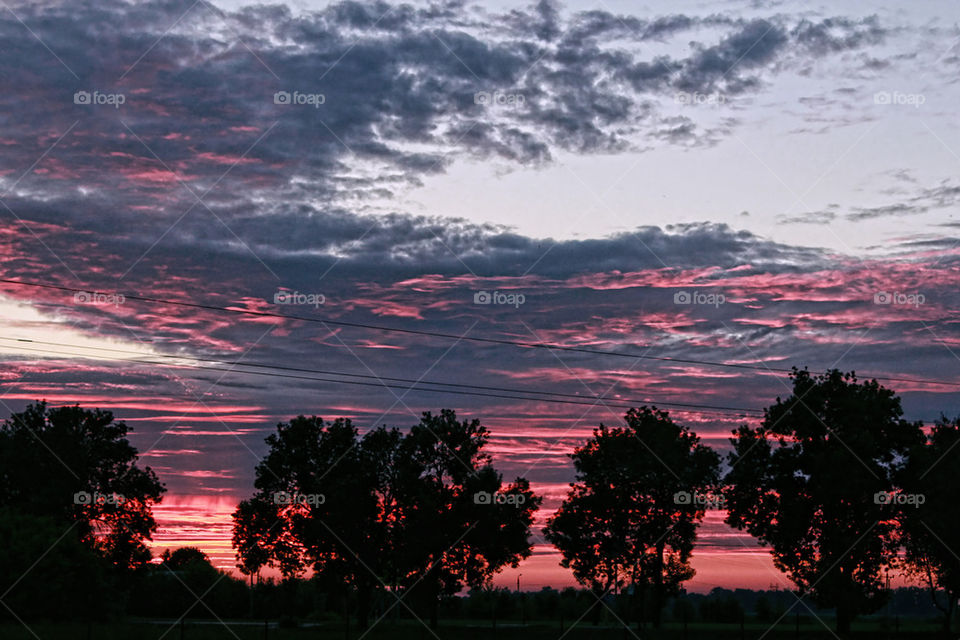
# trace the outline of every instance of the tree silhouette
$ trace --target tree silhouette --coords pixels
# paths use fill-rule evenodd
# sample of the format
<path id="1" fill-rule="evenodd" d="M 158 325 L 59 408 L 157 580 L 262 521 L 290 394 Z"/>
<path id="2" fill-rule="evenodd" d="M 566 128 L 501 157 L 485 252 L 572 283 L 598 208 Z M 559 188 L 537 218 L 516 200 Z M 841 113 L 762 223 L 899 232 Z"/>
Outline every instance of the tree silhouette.
<path id="1" fill-rule="evenodd" d="M 256 495 L 240 503 L 234 514 L 234 541 L 240 570 L 252 575 L 268 564 L 278 566 L 287 578 L 299 575 L 306 568 L 337 577 L 358 593 L 358 621 L 367 626 L 372 596 L 378 588 L 414 590 L 431 606 L 431 620 L 436 623 L 436 601 L 443 593 L 456 593 L 463 585 L 478 586 L 506 564 L 515 564 L 530 554 L 529 527 L 539 502 L 522 478 L 504 490 L 499 476 L 481 452 L 488 435 L 478 420 L 458 422 L 453 411 L 443 410 L 438 417 L 427 413 L 408 435 L 383 427 L 372 430 L 361 439 L 349 420 L 339 419 L 331 423 L 301 416 L 277 427 L 277 432 L 268 437 L 269 452 L 256 469 Z M 476 494 L 486 491 L 491 500 L 477 501 Z"/>
<path id="2" fill-rule="evenodd" d="M 402 471 L 397 496 L 403 506 L 403 519 L 400 526 L 402 543 L 398 555 L 404 586 L 415 590 L 429 607 L 431 626 L 436 626 L 438 597 L 455 593 L 465 586 L 477 588 L 487 583 L 496 572 L 508 565 L 515 567 L 531 553 L 530 526 L 541 501 L 531 490 L 527 481 L 520 477 L 504 488 L 501 477 L 483 451 L 490 435 L 477 419 L 458 421 L 453 410 L 442 410 L 438 416 L 426 411 L 401 444 Z"/>
<path id="3" fill-rule="evenodd" d="M 136 588 L 132 591 L 129 612 L 139 616 L 185 618 L 189 617 L 212 618 L 242 615 L 248 611 L 249 603 L 248 591 L 243 582 L 227 575 L 212 564 L 206 554 L 196 547 L 183 547 L 173 550 L 167 550 L 161 555 L 159 564 L 151 564 L 136 583 Z"/>
<path id="4" fill-rule="evenodd" d="M 793 382 L 792 395 L 767 408 L 761 425 L 754 430 L 744 425 L 735 431 L 725 492 L 729 525 L 746 530 L 771 548 L 775 565 L 820 606 L 837 608 L 837 632 L 848 634 L 853 617 L 880 608 L 886 596 L 881 569 L 895 561 L 898 544 L 893 509 L 885 497 L 892 491 L 897 462 L 923 437 L 919 424 L 905 421 L 898 396 L 875 381 L 859 383 L 854 374 L 833 370 L 816 377 L 795 368 L 790 376 Z"/>
<path id="5" fill-rule="evenodd" d="M 137 467 L 137 450 L 125 439 L 129 430 L 123 422 L 114 422 L 112 412 L 97 409 L 87 410 L 72 406 L 49 409 L 45 402 L 38 402 L 11 416 L 0 428 L 0 506 L 25 514 L 44 517 L 71 526 L 85 544 L 119 568 L 128 569 L 143 565 L 151 556 L 144 543 L 156 529 L 151 506 L 160 501 L 164 488 L 150 468 Z"/>
<path id="6" fill-rule="evenodd" d="M 901 491 L 892 498 L 898 509 L 907 564 L 910 573 L 927 585 L 934 604 L 944 615 L 944 631 L 949 634 L 960 592 L 960 565 L 955 552 L 960 548 L 960 513 L 957 509 L 957 498 L 960 487 L 960 417 L 951 422 L 942 416 L 933 427 L 927 440 L 915 446 L 910 452 L 908 461 L 898 478 Z M 942 590 L 946 597 L 941 600 L 938 590 Z"/>
<path id="7" fill-rule="evenodd" d="M 577 580 L 599 594 L 626 586 L 631 586 L 640 599 L 638 620 L 642 620 L 646 609 L 650 611 L 654 625 L 659 627 L 661 611 L 667 596 L 678 592 L 680 584 L 695 574 L 689 564 L 697 529 L 704 515 L 706 500 L 718 479 L 719 457 L 690 430 L 674 423 L 666 411 L 643 407 L 627 411 L 625 427 L 610 428 L 601 424 L 589 441 L 571 454 L 576 470 L 576 480 L 565 500 L 546 525 L 545 536 L 562 552 L 562 566 L 571 568 Z"/>
<path id="8" fill-rule="evenodd" d="M 245 575 L 256 577 L 265 566 L 278 565 L 280 538 L 284 527 L 276 507 L 269 499 L 258 494 L 251 498 L 241 501 L 232 516 L 233 523 L 232 542 L 236 554 L 238 570 Z M 297 572 L 296 563 L 281 572 L 285 575 L 293 575 Z"/>
<path id="9" fill-rule="evenodd" d="M 25 514 L 8 508 L 0 508 L 0 591 L 4 606 L 0 608 L 0 620 L 7 619 L 11 620 L 96 618 L 111 613 L 118 613 L 118 595 L 107 573 L 106 563 L 76 536 L 64 535 L 70 525 L 65 525 L 63 519 Z"/>
<path id="10" fill-rule="evenodd" d="M 358 614 L 362 625 L 366 625 L 371 594 L 381 573 L 380 564 L 389 555 L 383 553 L 386 540 L 384 523 L 378 521 L 379 509 L 376 490 L 376 471 L 366 464 L 357 431 L 349 420 L 341 419 L 326 424 L 321 418 L 300 416 L 287 423 L 280 423 L 266 441 L 271 450 L 256 467 L 255 486 L 258 490 L 254 497 L 241 503 L 234 515 L 234 541 L 242 571 L 254 573 L 267 563 L 276 564 L 287 579 L 297 576 L 309 567 L 318 572 L 335 575 L 358 592 L 360 605 Z"/>
<path id="11" fill-rule="evenodd" d="M 192 565 L 208 566 L 213 568 L 208 557 L 203 551 L 196 547 L 181 547 L 171 551 L 168 549 L 164 551 L 160 558 L 161 562 L 161 566 L 168 568 L 172 571 L 180 571 Z"/>

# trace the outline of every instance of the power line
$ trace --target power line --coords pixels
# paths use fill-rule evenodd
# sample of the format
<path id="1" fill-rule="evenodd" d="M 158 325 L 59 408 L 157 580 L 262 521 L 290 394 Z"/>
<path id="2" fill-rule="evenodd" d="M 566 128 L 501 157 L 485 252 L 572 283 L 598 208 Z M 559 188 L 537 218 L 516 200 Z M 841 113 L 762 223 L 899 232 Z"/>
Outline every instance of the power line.
<path id="1" fill-rule="evenodd" d="M 602 397 L 594 396 L 576 396 L 572 394 L 553 394 L 580 399 L 576 400 L 548 397 L 533 397 L 441 388 L 430 388 L 418 385 L 429 384 L 433 385 L 452 384 L 409 380 L 393 378 L 389 380 L 402 380 L 412 383 L 407 386 L 385 382 L 386 378 L 379 378 L 380 382 L 365 382 L 358 380 L 345 380 L 334 378 L 323 378 L 287 373 L 278 373 L 271 371 L 255 371 L 236 369 L 225 369 L 221 367 L 178 363 L 160 362 L 145 359 L 133 358 L 105 357 L 82 353 L 70 353 L 49 349 L 34 348 L 8 344 L 7 348 L 31 352 L 37 352 L 60 356 L 80 357 L 122 363 L 134 362 L 149 365 L 254 375 L 278 378 L 395 389 L 467 396 L 474 396 L 565 404 L 595 406 L 600 405 L 612 408 L 630 409 L 643 404 L 694 410 L 703 413 L 726 412 L 735 412 L 740 414 L 759 413 L 758 409 L 636 400 L 632 405 L 611 404 L 604 401 Z M 530 391 L 518 389 L 513 393 L 540 394 L 549 394 L 553 392 Z M 36 341 L 25 339 L 0 338 L 0 339 L 31 343 Z M 377 379 L 377 376 L 362 376 L 358 374 L 348 374 L 338 373 L 335 375 L 347 375 Z M 77 348 L 97 350 L 97 347 L 78 346 Z M 188 357 L 176 356 L 168 356 L 180 359 L 193 359 Z M 468 385 L 455 385 L 470 388 L 484 388 Z M 147 354 L 147 358 L 167 356 L 156 356 Z M 263 367 L 273 367 L 261 364 L 254 366 Z"/>
<path id="2" fill-rule="evenodd" d="M 610 351 L 562 345 L 540 341 L 535 342 L 472 336 L 465 336 L 433 331 L 403 328 L 279 313 L 203 304 L 124 294 L 124 299 L 213 311 L 301 321 L 320 324 L 372 330 L 387 332 L 434 337 L 469 342 L 551 350 L 636 359 L 644 359 L 683 364 L 693 364 L 758 371 L 765 375 L 774 375 L 778 373 L 791 373 L 792 369 L 740 363 L 733 363 L 696 359 Z M 928 379 L 862 374 L 863 377 L 879 380 L 948 386 L 960 388 L 960 383 Z M 0 278 L 0 283 L 78 293 L 86 293 L 91 290 L 49 284 Z"/>
<path id="3" fill-rule="evenodd" d="M 12 338 L 0 336 L 0 340 L 60 347 L 127 354 L 150 358 L 160 358 L 214 363 L 234 367 L 238 366 L 301 373 L 308 373 L 395 382 L 401 382 L 413 385 L 429 385 L 477 390 L 516 393 L 533 394 L 582 400 L 601 400 L 599 396 L 503 387 L 421 380 L 308 368 L 235 360 L 225 360 L 192 356 L 183 356 L 172 354 L 146 354 L 131 350 L 46 341 L 21 338 Z M 761 409 L 751 409 L 703 404 L 699 403 L 657 402 L 651 400 L 629 399 L 618 400 L 635 404 L 630 406 L 653 405 L 672 406 L 682 408 L 707 409 L 727 411 L 762 413 Z M 164 364 L 124 358 L 107 359 L 114 361 L 133 361 L 154 364 Z M 66 354 L 84 356 L 85 354 Z"/>

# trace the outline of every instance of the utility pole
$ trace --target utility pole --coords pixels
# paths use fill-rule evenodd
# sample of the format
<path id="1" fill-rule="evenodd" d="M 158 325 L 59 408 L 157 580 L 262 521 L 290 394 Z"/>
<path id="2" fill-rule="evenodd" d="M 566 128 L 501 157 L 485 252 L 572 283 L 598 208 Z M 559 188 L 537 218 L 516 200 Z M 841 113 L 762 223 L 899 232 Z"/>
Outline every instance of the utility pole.
<path id="1" fill-rule="evenodd" d="M 525 611 L 525 601 L 523 596 L 521 592 L 520 583 L 520 579 L 523 574 L 518 574 L 517 579 L 517 593 L 520 600 L 521 609 L 522 623 L 524 625 L 526 624 Z"/>
<path id="2" fill-rule="evenodd" d="M 891 610 L 892 606 L 893 596 L 890 590 L 890 566 L 885 567 L 886 589 L 888 596 L 887 607 L 886 605 L 887 612 L 886 619 L 888 636 L 889 636 L 892 619 Z"/>

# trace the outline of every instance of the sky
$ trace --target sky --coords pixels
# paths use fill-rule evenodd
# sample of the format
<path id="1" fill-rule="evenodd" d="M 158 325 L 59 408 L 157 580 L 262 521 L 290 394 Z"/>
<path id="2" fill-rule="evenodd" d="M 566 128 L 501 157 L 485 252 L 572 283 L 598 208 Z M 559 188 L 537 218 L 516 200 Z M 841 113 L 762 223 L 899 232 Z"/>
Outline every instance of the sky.
<path id="1" fill-rule="evenodd" d="M 948 2 L 581 2 L 577 3 L 357 2 L 258 4 L 221 0 L 14 2 L 0 17 L 4 90 L 0 97 L 0 241 L 3 278 L 47 287 L 0 282 L 0 404 L 6 415 L 36 400 L 110 409 L 133 429 L 130 439 L 167 486 L 154 548 L 198 544 L 223 568 L 233 567 L 229 514 L 252 490 L 253 470 L 276 423 L 299 414 L 352 418 L 362 430 L 383 424 L 407 429 L 426 410 L 451 408 L 488 426 L 495 463 L 507 479 L 524 475 L 546 499 L 538 515 L 534 556 L 497 580 L 530 588 L 573 583 L 538 531 L 574 479 L 568 454 L 600 424 L 619 424 L 626 406 L 657 404 L 722 452 L 733 427 L 756 423 L 761 409 L 789 393 L 789 367 L 854 370 L 900 391 L 907 418 L 927 421 L 960 414 L 960 332 L 957 321 L 960 137 L 956 118 L 960 41 L 956 6 Z M 756 541 L 723 525 L 720 512 L 708 512 L 695 553 L 692 587 L 787 585 Z M 437 393 L 431 382 L 526 390 L 524 399 Z M 548 402 L 536 391 L 558 393 L 579 404 Z M 524 348 L 490 339 L 581 349 Z"/>

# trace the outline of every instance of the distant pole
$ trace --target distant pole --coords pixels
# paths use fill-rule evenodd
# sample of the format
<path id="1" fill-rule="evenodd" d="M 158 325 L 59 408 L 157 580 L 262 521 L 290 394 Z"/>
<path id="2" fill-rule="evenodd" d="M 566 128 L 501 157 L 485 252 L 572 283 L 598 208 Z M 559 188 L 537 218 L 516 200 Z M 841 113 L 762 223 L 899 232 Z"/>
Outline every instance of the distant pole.
<path id="1" fill-rule="evenodd" d="M 798 611 L 795 615 L 795 637 L 799 639 L 800 629 L 800 615 Z"/>
<path id="2" fill-rule="evenodd" d="M 891 620 L 891 613 L 893 601 L 893 597 L 890 591 L 890 577 L 889 573 L 890 569 L 889 567 L 885 567 L 886 585 L 886 589 L 888 593 L 887 612 L 886 620 L 887 628 L 887 634 L 889 635 L 889 631 Z"/>
<path id="3" fill-rule="evenodd" d="M 522 574 L 518 574 L 517 579 L 517 588 L 518 598 L 520 599 L 521 611 L 522 624 L 525 625 L 526 624 L 525 611 L 525 602 L 523 596 L 521 592 L 520 581 Z"/>

